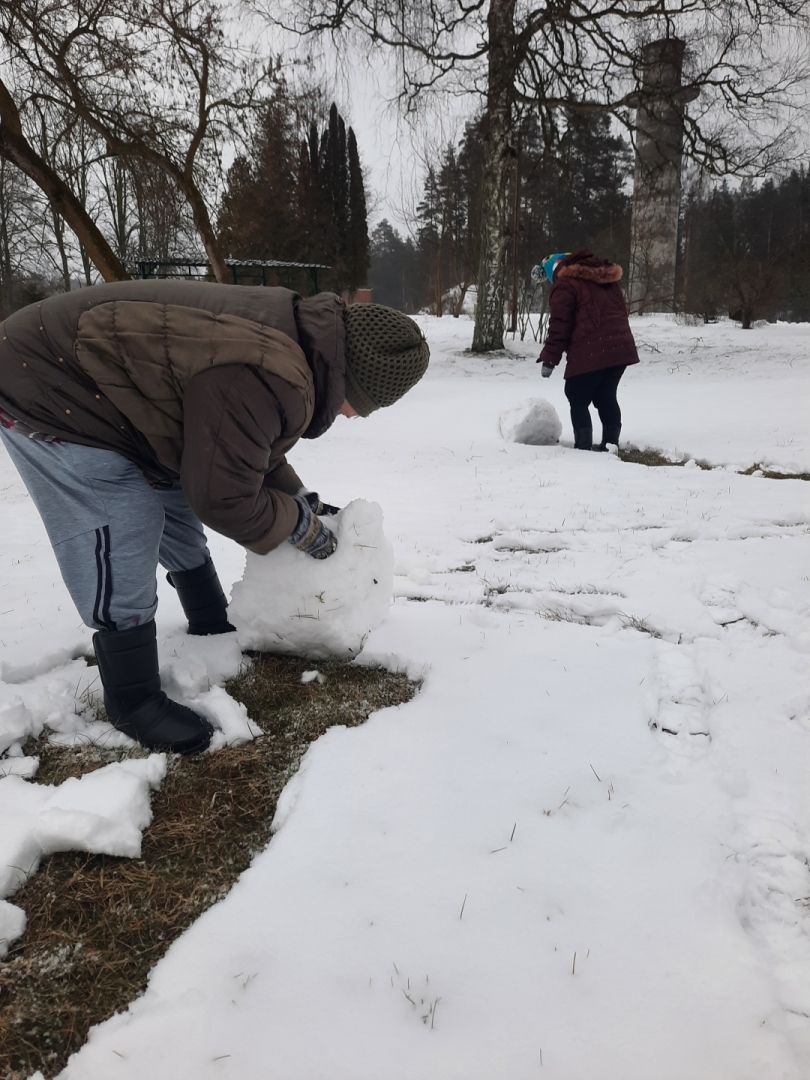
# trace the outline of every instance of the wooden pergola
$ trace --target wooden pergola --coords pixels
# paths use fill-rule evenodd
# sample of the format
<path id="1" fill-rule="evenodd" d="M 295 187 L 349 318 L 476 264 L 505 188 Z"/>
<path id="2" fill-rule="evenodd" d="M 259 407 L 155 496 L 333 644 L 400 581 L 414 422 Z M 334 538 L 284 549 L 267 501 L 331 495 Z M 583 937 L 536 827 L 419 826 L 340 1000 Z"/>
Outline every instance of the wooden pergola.
<path id="1" fill-rule="evenodd" d="M 261 285 L 267 285 L 267 270 L 287 270 L 287 282 L 289 286 L 290 270 L 303 270 L 307 272 L 312 283 L 313 294 L 318 292 L 318 271 L 332 268 L 325 264 L 300 263 L 275 260 L 248 260 L 226 259 L 225 263 L 229 268 L 233 284 L 239 284 L 240 270 L 243 276 L 261 279 Z M 188 280 L 211 280 L 213 275 L 210 263 L 204 259 L 172 259 L 168 260 L 143 260 L 138 263 L 141 279 L 170 278 L 180 278 Z M 250 271 L 248 276 L 244 274 L 246 270 Z"/>

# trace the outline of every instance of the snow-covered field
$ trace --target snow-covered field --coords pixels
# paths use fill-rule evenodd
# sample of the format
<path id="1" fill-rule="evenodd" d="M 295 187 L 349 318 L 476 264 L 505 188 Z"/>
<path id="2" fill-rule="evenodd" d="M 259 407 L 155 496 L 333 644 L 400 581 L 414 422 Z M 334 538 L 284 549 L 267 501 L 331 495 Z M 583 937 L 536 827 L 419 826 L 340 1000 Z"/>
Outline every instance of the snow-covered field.
<path id="1" fill-rule="evenodd" d="M 572 450 L 561 374 L 541 381 L 534 346 L 510 342 L 508 355 L 486 360 L 464 355 L 472 330 L 467 320 L 423 320 L 434 358 L 427 377 L 401 404 L 365 420 L 339 421 L 326 438 L 296 447 L 293 460 L 306 483 L 339 506 L 359 497 L 382 505 L 395 556 L 395 602 L 386 621 L 372 633 L 358 662 L 386 664 L 425 680 L 412 704 L 376 714 L 360 729 L 332 728 L 309 752 L 278 806 L 276 837 L 224 901 L 211 909 L 169 950 L 141 999 L 96 1030 L 62 1075 L 67 1080 L 196 1080 L 268 1077 L 295 1080 L 803 1080 L 810 1066 L 810 484 L 737 474 L 754 464 L 789 472 L 810 471 L 810 326 L 769 326 L 743 332 L 731 324 L 690 327 L 652 316 L 633 323 L 643 358 L 620 385 L 625 441 L 719 466 L 647 468 Z M 75 711 L 92 675 L 79 658 L 90 645 L 58 577 L 43 529 L 5 455 L 0 461 L 4 525 L 0 542 L 0 710 L 8 745 L 47 721 L 63 742 L 90 732 Z M 250 737 L 248 720 L 217 684 L 239 664 L 234 640 L 189 640 L 174 592 L 162 584 L 158 618 L 169 691 L 221 718 L 224 741 Z M 563 446 L 522 446 L 499 437 L 498 416 L 532 397 L 548 397 L 563 419 Z M 17 830 L 54 851 L 62 827 L 52 813 L 70 799 L 56 792 L 36 801 L 37 824 Z M 226 589 L 242 575 L 241 549 L 215 536 L 212 547 Z M 33 783 L 16 775 L 0 782 L 0 807 L 8 818 L 16 804 L 1 794 Z M 18 757 L 0 761 L 25 776 L 35 765 Z M 20 932 L 16 909 L 6 913 L 11 932 Z"/>

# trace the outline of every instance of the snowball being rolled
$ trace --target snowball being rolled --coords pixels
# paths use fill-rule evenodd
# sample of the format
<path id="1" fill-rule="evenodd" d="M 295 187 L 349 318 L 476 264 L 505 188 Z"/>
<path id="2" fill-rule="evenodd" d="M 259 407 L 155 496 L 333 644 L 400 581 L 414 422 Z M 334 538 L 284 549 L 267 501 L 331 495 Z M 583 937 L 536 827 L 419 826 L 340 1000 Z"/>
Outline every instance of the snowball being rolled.
<path id="1" fill-rule="evenodd" d="M 243 579 L 235 585 L 228 615 L 239 632 L 240 648 L 300 655 L 316 659 L 352 659 L 360 652 L 369 633 L 384 620 L 392 601 L 394 557 L 391 545 L 384 535 L 382 510 L 378 504 L 357 499 L 327 521 L 338 539 L 337 551 L 327 559 L 318 561 L 285 544 L 263 556 L 248 552 Z"/>

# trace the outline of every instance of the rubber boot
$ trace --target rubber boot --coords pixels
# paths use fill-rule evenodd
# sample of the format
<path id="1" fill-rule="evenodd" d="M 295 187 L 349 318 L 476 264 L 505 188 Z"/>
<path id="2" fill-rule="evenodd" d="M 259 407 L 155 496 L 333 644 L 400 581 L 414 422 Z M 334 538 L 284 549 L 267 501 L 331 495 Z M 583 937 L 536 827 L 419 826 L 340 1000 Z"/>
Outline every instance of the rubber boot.
<path id="1" fill-rule="evenodd" d="M 621 428 L 621 424 L 615 424 L 611 425 L 603 425 L 603 434 L 602 441 L 596 449 L 606 453 L 608 444 L 615 445 L 618 447 Z"/>
<path id="2" fill-rule="evenodd" d="M 104 703 L 108 718 L 116 728 L 149 749 L 191 754 L 207 749 L 214 730 L 208 721 L 188 708 L 169 699 L 160 687 L 155 621 L 129 630 L 97 632 L 92 638 L 104 692 Z"/>
<path id="3" fill-rule="evenodd" d="M 574 448 L 577 449 L 592 451 L 592 427 L 584 428 L 574 429 Z"/>
<path id="4" fill-rule="evenodd" d="M 216 635 L 232 632 L 236 629 L 227 619 L 227 602 L 212 560 L 210 558 L 201 566 L 191 571 L 173 571 L 167 575 L 167 580 L 176 590 L 185 614 L 188 619 L 188 633 L 197 636 Z"/>

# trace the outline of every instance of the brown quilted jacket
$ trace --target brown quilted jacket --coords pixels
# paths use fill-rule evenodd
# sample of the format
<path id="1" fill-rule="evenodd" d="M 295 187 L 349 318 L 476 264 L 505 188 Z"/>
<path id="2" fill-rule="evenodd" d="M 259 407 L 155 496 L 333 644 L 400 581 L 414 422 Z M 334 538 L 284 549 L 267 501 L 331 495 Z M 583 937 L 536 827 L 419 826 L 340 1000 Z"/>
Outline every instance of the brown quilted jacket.
<path id="1" fill-rule="evenodd" d="M 181 485 L 193 509 L 205 524 L 262 555 L 286 539 L 296 526 L 298 510 L 292 497 L 302 484 L 284 456 L 299 438 L 316 438 L 330 427 L 344 399 L 345 343 L 342 300 L 329 293 L 305 299 L 283 288 L 253 288 L 174 281 L 134 281 L 103 285 L 59 295 L 19 311 L 0 324 L 0 408 L 42 434 L 118 452 L 138 465 L 153 486 Z"/>
<path id="2" fill-rule="evenodd" d="M 618 282 L 622 276 L 622 268 L 608 260 L 601 259 L 586 249 L 578 249 L 557 264 L 549 297 L 550 312 L 549 329 L 539 361 L 554 367 L 560 362 L 563 352 L 567 353 L 565 379 L 607 368 L 638 363 L 639 359 L 629 322 L 626 304 Z"/>

